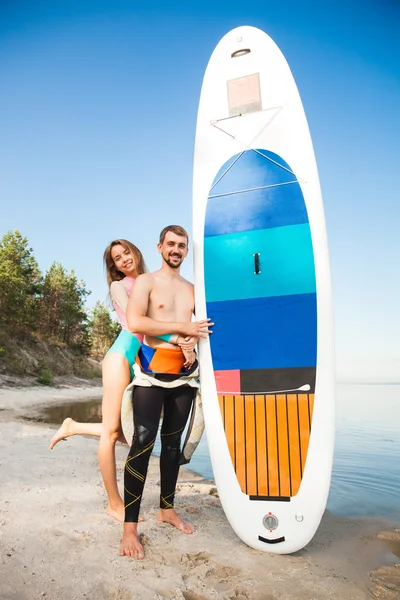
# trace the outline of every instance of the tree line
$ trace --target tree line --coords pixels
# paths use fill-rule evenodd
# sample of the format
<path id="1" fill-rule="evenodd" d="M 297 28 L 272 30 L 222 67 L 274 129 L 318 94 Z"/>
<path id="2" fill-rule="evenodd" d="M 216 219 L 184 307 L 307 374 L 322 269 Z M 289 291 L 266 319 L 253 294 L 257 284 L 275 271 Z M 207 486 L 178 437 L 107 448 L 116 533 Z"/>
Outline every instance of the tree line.
<path id="1" fill-rule="evenodd" d="M 121 330 L 119 324 L 114 321 L 107 306 L 99 301 L 90 312 L 86 307 L 86 300 L 91 292 L 87 290 L 85 282 L 78 279 L 73 269 L 69 272 L 58 262 L 53 262 L 47 272 L 42 273 L 26 237 L 16 230 L 7 232 L 0 240 L 0 342 L 9 339 L 25 340 L 33 336 L 48 342 L 65 345 L 76 353 L 83 356 L 95 355 L 99 357 L 103 356 Z"/>

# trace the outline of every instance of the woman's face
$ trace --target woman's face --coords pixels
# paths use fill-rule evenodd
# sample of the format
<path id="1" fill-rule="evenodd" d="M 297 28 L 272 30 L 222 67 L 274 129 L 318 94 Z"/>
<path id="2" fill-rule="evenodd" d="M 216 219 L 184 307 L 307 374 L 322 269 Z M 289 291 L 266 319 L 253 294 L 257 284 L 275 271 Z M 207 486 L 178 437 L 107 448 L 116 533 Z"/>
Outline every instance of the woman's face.
<path id="1" fill-rule="evenodd" d="M 113 260 L 115 266 L 118 271 L 122 272 L 125 276 L 134 277 L 136 274 L 136 262 L 135 258 L 130 250 L 119 244 L 116 245 L 111 248 L 111 256 Z"/>

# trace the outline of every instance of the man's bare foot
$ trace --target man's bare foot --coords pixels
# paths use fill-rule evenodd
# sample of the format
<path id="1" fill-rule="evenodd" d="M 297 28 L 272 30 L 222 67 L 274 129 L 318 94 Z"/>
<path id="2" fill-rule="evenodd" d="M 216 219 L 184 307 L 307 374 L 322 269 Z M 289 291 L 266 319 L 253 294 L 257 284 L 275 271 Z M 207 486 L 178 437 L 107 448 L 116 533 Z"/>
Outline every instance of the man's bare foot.
<path id="1" fill-rule="evenodd" d="M 192 534 L 194 531 L 194 527 L 189 523 L 185 523 L 179 516 L 176 512 L 172 507 L 171 509 L 160 509 L 157 519 L 162 522 L 168 523 L 174 526 L 179 530 L 187 534 Z"/>
<path id="2" fill-rule="evenodd" d="M 75 421 L 70 418 L 66 418 L 63 422 L 61 426 L 56 433 L 52 438 L 48 449 L 53 449 L 56 444 L 60 441 L 74 434 L 74 427 Z"/>
<path id="3" fill-rule="evenodd" d="M 144 552 L 142 544 L 140 542 L 139 536 L 137 530 L 137 523 L 124 523 L 123 534 L 120 544 L 120 555 L 124 557 L 124 555 L 137 560 L 143 560 L 144 556 Z"/>

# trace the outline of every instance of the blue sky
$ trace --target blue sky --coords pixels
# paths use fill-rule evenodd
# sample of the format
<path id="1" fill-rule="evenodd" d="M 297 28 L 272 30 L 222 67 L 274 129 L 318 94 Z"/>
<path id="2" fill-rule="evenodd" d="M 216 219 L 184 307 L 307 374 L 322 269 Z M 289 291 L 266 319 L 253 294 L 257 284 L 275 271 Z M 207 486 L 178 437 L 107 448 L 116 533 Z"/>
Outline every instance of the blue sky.
<path id="1" fill-rule="evenodd" d="M 232 28 L 246 23 L 263 29 L 277 42 L 290 64 L 303 101 L 312 134 L 322 186 L 330 251 L 336 323 L 336 340 L 339 374 L 355 373 L 359 362 L 377 374 L 384 364 L 385 377 L 392 378 L 400 361 L 399 274 L 400 240 L 400 207 L 397 174 L 400 156 L 400 5 L 396 0 L 310 1 L 263 2 L 255 1 L 131 2 L 119 0 L 1 1 L 0 6 L 0 235 L 13 228 L 27 236 L 42 270 L 46 270 L 54 259 L 76 272 L 91 291 L 89 307 L 107 295 L 101 259 L 104 248 L 112 238 L 125 237 L 138 244 L 152 270 L 160 265 L 155 246 L 159 229 L 174 221 L 191 229 L 191 194 L 193 150 L 197 108 L 203 74 L 211 53 L 221 37 Z M 193 277 L 189 258 L 183 275 Z"/>

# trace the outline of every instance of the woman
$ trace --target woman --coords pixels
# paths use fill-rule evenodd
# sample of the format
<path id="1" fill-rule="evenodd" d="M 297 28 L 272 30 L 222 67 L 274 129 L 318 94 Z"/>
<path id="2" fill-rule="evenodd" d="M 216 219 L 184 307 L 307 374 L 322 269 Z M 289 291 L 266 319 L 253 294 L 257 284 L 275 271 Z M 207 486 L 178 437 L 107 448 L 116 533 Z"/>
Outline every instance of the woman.
<path id="1" fill-rule="evenodd" d="M 132 367 L 143 336 L 132 334 L 127 327 L 125 312 L 134 283 L 135 278 L 146 272 L 143 256 L 138 248 L 127 240 L 122 239 L 111 242 L 104 252 L 104 260 L 110 293 L 122 330 L 116 340 L 107 353 L 102 364 L 103 391 L 102 408 L 102 423 L 79 423 L 70 418 L 65 419 L 62 425 L 50 441 L 50 450 L 61 440 L 73 435 L 90 435 L 100 437 L 98 452 L 99 465 L 108 497 L 107 513 L 121 522 L 124 522 L 124 503 L 119 493 L 116 476 L 115 449 L 116 440 L 125 441 L 121 431 L 120 413 L 123 393 L 133 377 Z M 187 339 L 173 333 L 159 338 L 168 342 L 181 345 L 186 359 L 185 368 L 190 367 L 195 358 L 193 350 L 196 338 Z"/>

